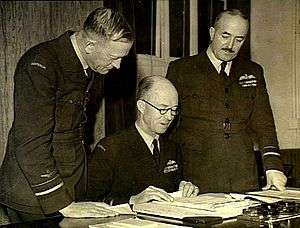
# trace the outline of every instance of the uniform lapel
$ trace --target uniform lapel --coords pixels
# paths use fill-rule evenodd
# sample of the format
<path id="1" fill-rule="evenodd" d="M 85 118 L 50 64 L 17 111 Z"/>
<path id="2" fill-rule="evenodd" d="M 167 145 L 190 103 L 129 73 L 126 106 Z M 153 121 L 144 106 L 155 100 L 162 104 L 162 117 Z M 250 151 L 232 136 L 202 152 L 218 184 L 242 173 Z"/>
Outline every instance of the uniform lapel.
<path id="1" fill-rule="evenodd" d="M 137 164 L 138 163 L 139 163 L 146 168 L 151 169 L 153 169 L 159 171 L 159 169 L 156 164 L 155 160 L 151 152 L 143 139 L 136 129 L 134 127 L 134 130 L 135 136 L 137 140 L 135 140 L 134 151 Z"/>

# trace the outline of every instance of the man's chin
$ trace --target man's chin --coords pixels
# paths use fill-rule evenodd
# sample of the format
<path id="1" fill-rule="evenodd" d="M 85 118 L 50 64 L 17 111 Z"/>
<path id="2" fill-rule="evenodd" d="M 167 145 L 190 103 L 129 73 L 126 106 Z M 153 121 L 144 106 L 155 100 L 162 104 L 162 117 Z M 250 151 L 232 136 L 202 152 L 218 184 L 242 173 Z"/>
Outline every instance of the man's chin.
<path id="1" fill-rule="evenodd" d="M 107 74 L 109 71 L 110 70 L 98 70 L 97 72 L 103 75 Z"/>
<path id="2" fill-rule="evenodd" d="M 164 134 L 167 130 L 168 127 L 164 128 L 159 129 L 157 133 L 160 134 Z"/>
<path id="3" fill-rule="evenodd" d="M 223 61 L 224 61 L 228 62 L 233 60 L 236 56 L 235 54 L 229 53 L 227 54 L 225 54 L 221 56 L 220 57 L 219 59 Z"/>

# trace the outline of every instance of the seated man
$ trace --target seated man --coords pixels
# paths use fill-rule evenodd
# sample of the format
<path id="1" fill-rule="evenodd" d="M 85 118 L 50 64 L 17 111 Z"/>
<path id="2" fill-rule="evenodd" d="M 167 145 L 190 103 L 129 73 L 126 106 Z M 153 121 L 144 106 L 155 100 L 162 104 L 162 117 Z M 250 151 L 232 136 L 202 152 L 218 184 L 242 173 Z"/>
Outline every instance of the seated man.
<path id="1" fill-rule="evenodd" d="M 128 202 L 132 204 L 147 202 L 153 200 L 164 201 L 172 201 L 173 199 L 167 192 L 182 190 L 182 195 L 188 197 L 197 195 L 199 191 L 197 187 L 190 182 L 181 181 L 181 157 L 179 147 L 162 135 L 167 129 L 178 112 L 178 95 L 176 90 L 169 80 L 163 77 L 155 76 L 143 78 L 138 86 L 137 99 L 137 119 L 133 127 L 118 134 L 103 139 L 98 143 L 89 160 L 88 167 L 88 190 L 87 195 L 89 200 L 103 200 L 107 203 L 112 204 L 116 204 Z"/>

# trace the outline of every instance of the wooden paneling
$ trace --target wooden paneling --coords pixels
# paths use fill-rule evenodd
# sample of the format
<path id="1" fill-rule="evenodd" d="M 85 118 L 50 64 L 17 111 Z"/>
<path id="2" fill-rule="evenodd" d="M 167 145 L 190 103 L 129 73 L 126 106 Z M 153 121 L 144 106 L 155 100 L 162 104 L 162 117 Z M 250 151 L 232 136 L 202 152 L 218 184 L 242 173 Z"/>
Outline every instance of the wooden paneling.
<path id="1" fill-rule="evenodd" d="M 299 22 L 300 9 L 299 0 L 287 0 L 283 1 L 265 0 L 251 0 L 251 56 L 254 61 L 262 65 L 264 69 L 265 77 L 270 100 L 275 120 L 278 138 L 281 149 L 295 149 L 300 148 L 300 66 L 300 50 L 299 41 L 296 26 Z"/>
<path id="2" fill-rule="evenodd" d="M 17 63 L 20 57 L 31 47 L 41 42 L 57 37 L 65 31 L 69 29 L 74 30 L 78 30 L 81 26 L 89 12 L 98 7 L 103 6 L 103 1 L 0 1 L 0 17 L 1 21 L 0 28 L 0 163 L 1 165 L 5 150 L 8 132 L 13 120 L 13 74 Z"/>

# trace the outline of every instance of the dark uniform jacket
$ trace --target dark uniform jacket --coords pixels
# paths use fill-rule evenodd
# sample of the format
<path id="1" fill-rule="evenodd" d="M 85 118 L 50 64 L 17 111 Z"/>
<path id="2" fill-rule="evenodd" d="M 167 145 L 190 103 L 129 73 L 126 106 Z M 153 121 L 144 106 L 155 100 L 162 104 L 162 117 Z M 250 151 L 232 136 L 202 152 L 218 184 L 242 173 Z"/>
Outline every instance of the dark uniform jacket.
<path id="1" fill-rule="evenodd" d="M 75 187 L 83 177 L 85 154 L 85 150 L 83 142 L 83 129 L 85 121 L 85 114 L 86 98 L 85 91 L 87 87 L 88 80 L 84 73 L 83 67 L 74 50 L 70 40 L 71 32 L 67 32 L 58 38 L 38 45 L 30 49 L 19 61 L 14 76 L 14 121 L 9 134 L 6 155 L 0 171 L 0 187 L 1 191 L 0 202 L 17 210 L 29 213 L 46 214 L 55 212 L 71 203 L 78 195 L 75 191 Z"/>
<path id="2" fill-rule="evenodd" d="M 151 185 L 163 189 L 168 192 L 177 191 L 181 177 L 180 151 L 174 142 L 168 140 L 160 137 L 160 164 L 157 166 L 153 156 L 143 139 L 134 126 L 113 136 L 107 137 L 103 139 L 98 143 L 89 160 L 88 167 L 88 199 L 101 201 L 103 200 L 108 203 L 115 204 L 128 202 L 131 196 L 138 194 Z"/>
<path id="3" fill-rule="evenodd" d="M 266 88 L 262 67 L 252 61 L 244 60 L 238 57 L 233 60 L 229 77 L 221 77 L 216 70 L 205 52 L 201 54 L 171 62 L 168 69 L 167 76 L 174 84 L 179 93 L 181 109 L 180 121 L 175 135 L 182 144 L 184 178 L 190 179 L 200 188 L 200 192 L 240 192 L 257 189 L 258 185 L 258 177 L 252 136 L 257 135 L 259 147 L 262 151 L 265 170 L 273 169 L 282 170 L 282 166 L 278 149 L 278 145 L 272 112 Z"/>

